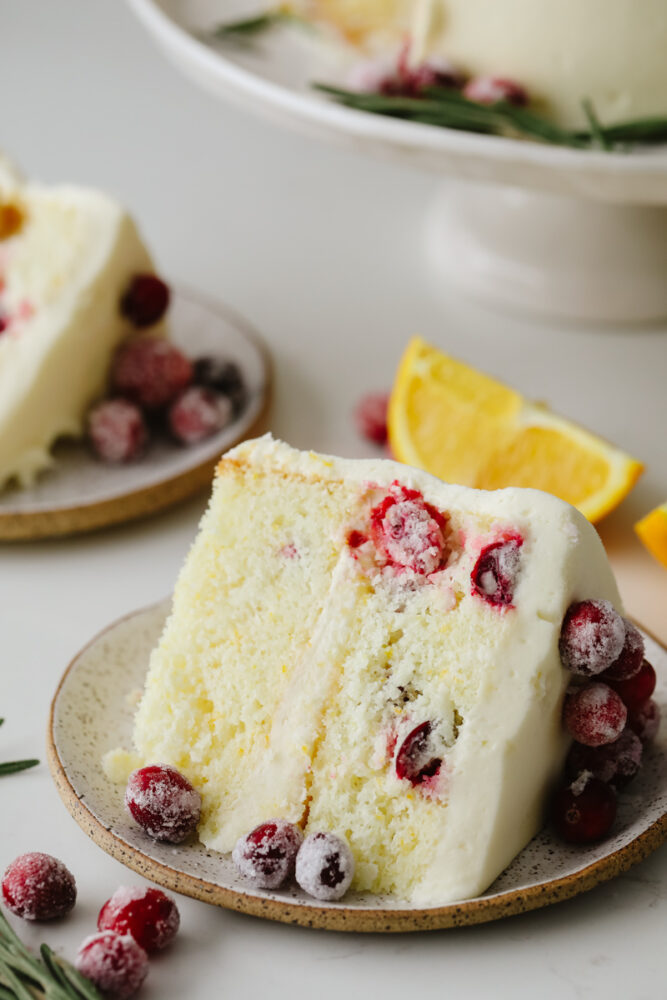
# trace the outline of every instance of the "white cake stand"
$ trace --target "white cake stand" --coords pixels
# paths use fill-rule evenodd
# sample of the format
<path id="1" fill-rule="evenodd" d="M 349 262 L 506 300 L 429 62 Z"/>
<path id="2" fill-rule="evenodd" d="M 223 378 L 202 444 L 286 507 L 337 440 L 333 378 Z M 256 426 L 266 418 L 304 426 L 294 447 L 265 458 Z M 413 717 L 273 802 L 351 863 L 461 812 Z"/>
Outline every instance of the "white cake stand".
<path id="1" fill-rule="evenodd" d="M 433 171 L 447 178 L 425 224 L 428 253 L 442 275 L 478 296 L 552 316 L 608 322 L 649 321 L 667 316 L 667 146 L 628 153 L 609 153 L 558 148 L 533 142 L 478 135 L 405 122 L 343 108 L 312 91 L 312 81 L 342 82 L 346 68 L 340 50 L 293 28 L 275 28 L 248 46 L 212 43 L 209 30 L 217 24 L 271 6 L 251 0 L 127 0 L 133 10 L 171 61 L 199 85 L 224 99 L 235 100 L 303 132 Z"/>

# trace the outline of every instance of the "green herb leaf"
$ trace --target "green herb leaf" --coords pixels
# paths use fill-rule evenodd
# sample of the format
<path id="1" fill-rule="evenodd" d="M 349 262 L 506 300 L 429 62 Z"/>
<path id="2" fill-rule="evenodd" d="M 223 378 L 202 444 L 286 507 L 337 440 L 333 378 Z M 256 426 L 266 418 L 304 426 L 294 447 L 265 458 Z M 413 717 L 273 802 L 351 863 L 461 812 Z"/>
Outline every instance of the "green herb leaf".
<path id="1" fill-rule="evenodd" d="M 214 29 L 211 34 L 215 37 L 221 39 L 250 39 L 279 24 L 290 23 L 305 23 L 302 18 L 297 15 L 286 4 L 273 9 L 269 10 L 255 16 L 234 21 L 222 23 Z"/>
<path id="2" fill-rule="evenodd" d="M 0 776 L 14 773 L 34 767 L 40 763 L 38 759 L 28 759 L 24 760 L 12 761 L 0 764 Z"/>

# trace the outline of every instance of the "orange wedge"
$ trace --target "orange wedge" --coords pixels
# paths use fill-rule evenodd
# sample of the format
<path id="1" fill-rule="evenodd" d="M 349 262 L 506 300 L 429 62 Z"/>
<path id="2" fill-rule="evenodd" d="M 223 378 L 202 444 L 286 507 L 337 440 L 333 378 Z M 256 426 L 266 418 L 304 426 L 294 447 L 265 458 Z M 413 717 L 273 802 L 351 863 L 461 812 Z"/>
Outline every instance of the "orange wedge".
<path id="1" fill-rule="evenodd" d="M 634 526 L 637 534 L 644 545 L 653 556 L 667 568 L 667 501 L 650 512 Z"/>
<path id="2" fill-rule="evenodd" d="M 409 342 L 398 368 L 390 400 L 388 416 L 389 441 L 394 455 L 401 461 L 426 470 L 447 481 L 489 490 L 507 486 L 531 487 L 550 492 L 576 506 L 590 521 L 598 521 L 622 501 L 644 470 L 641 463 L 600 438 L 538 404 L 527 401 L 518 392 L 433 348 L 418 337 Z"/>

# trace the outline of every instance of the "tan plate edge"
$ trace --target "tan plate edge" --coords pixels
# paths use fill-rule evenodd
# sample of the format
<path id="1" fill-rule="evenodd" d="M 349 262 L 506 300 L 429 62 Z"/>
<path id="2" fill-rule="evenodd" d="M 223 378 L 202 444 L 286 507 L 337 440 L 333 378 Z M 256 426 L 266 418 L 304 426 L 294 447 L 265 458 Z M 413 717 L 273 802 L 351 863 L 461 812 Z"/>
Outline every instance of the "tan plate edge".
<path id="1" fill-rule="evenodd" d="M 41 511 L 22 513 L 0 513 L 0 541 L 28 541 L 83 533 L 149 516 L 167 508 L 210 486 L 219 458 L 206 460 L 178 475 L 111 499 L 78 506 L 64 507 L 54 511 Z M 230 448 L 247 438 L 266 431 L 266 419 L 272 398 L 273 370 L 271 355 L 259 334 L 239 314 L 225 305 L 213 302 L 199 293 L 191 293 L 179 286 L 179 290 L 204 303 L 233 322 L 254 345 L 263 360 L 266 378 L 261 409 L 253 423 L 229 443 Z"/>
<path id="2" fill-rule="evenodd" d="M 472 925 L 522 913 L 571 898 L 621 874 L 646 858 L 667 839 L 667 812 L 659 818 L 632 842 L 578 872 L 543 884 L 510 891 L 498 895 L 450 904 L 438 908 L 389 910 L 313 906 L 256 896 L 214 885 L 196 877 L 179 872 L 149 857 L 127 843 L 102 824 L 90 811 L 71 785 L 56 747 L 54 737 L 54 720 L 56 703 L 67 676 L 82 654 L 105 634 L 123 621 L 150 609 L 144 608 L 124 616 L 112 623 L 95 636 L 74 657 L 64 672 L 51 702 L 46 740 L 47 762 L 58 791 L 67 809 L 84 832 L 109 855 L 140 875 L 164 887 L 202 901 L 250 915 L 305 927 L 340 931 L 372 933 L 414 932 Z"/>

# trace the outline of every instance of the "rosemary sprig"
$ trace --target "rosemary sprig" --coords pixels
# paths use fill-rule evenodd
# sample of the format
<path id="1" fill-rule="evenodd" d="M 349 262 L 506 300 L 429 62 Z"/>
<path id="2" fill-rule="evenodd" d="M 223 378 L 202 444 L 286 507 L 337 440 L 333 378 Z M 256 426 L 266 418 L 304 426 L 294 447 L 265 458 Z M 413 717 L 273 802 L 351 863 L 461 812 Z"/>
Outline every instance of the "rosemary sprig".
<path id="1" fill-rule="evenodd" d="M 290 23 L 304 24 L 303 19 L 293 12 L 287 3 L 251 17 L 223 23 L 212 30 L 212 36 L 220 39 L 248 40 L 279 24 Z"/>
<path id="2" fill-rule="evenodd" d="M 94 985 L 65 960 L 56 956 L 47 945 L 43 944 L 40 950 L 42 960 L 32 955 L 13 930 L 0 909 L 0 1000 L 102 1000 Z"/>
<path id="3" fill-rule="evenodd" d="M 24 760 L 12 761 L 0 763 L 0 776 L 15 773 L 35 766 L 40 763 L 38 759 L 26 759 Z M 0 726 L 5 722 L 4 718 L 0 718 Z M 2 1000 L 1 995 L 0 996 L 0 1000 Z"/>
<path id="4" fill-rule="evenodd" d="M 605 126 L 601 124 L 590 99 L 583 99 L 582 104 L 589 123 L 589 130 L 567 130 L 560 127 L 533 111 L 504 102 L 488 105 L 482 105 L 467 99 L 456 89 L 429 87 L 421 98 L 361 93 L 315 82 L 314 87 L 350 108 L 439 126 L 500 135 L 515 134 L 557 145 L 583 149 L 597 148 L 610 151 L 635 143 L 653 144 L 667 142 L 667 118 L 652 117 L 636 119 Z"/>

